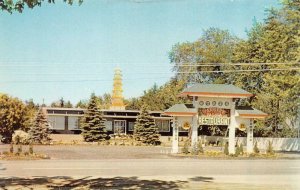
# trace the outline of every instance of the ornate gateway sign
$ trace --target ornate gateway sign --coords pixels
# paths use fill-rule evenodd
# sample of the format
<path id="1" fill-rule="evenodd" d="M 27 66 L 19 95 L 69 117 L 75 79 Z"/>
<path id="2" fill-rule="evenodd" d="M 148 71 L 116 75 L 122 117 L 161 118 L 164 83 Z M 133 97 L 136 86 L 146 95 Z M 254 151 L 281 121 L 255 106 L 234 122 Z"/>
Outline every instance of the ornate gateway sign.
<path id="1" fill-rule="evenodd" d="M 202 125 L 229 125 L 230 123 L 230 111 L 229 109 L 213 108 L 200 108 L 199 111 L 199 124 Z"/>

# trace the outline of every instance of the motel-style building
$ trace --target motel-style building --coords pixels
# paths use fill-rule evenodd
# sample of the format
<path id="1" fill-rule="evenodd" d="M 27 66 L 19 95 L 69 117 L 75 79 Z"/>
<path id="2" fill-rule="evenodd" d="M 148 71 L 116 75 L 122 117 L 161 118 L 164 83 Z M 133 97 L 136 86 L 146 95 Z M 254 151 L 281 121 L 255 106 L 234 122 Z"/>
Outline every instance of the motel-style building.
<path id="1" fill-rule="evenodd" d="M 56 108 L 46 107 L 42 109 L 44 109 L 47 115 L 48 120 L 51 132 L 53 133 L 60 134 L 80 134 L 81 132 L 80 125 L 80 121 L 84 114 L 85 109 L 77 108 Z M 133 134 L 134 124 L 139 114 L 139 110 L 100 110 L 104 113 L 105 125 L 107 130 L 109 134 L 121 133 L 122 134 Z M 165 115 L 164 116 L 162 111 L 150 111 L 150 114 L 153 118 L 158 128 L 159 133 L 163 136 L 171 136 L 172 134 L 171 123 L 172 117 Z"/>

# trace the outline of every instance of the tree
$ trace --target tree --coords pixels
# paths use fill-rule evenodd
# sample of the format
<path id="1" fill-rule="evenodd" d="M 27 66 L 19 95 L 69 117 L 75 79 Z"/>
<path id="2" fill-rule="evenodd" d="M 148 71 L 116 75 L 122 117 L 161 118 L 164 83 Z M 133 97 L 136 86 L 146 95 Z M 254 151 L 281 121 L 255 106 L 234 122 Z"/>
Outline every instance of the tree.
<path id="1" fill-rule="evenodd" d="M 173 105 L 179 103 L 184 103 L 183 99 L 179 98 L 178 95 L 183 89 L 184 87 L 184 81 L 180 81 L 175 79 L 171 79 L 170 81 L 159 87 L 155 84 L 148 90 L 144 91 L 144 95 L 138 98 L 133 98 L 127 101 L 127 105 L 126 108 L 129 109 L 141 109 L 141 108 L 144 104 L 149 110 L 162 111 L 167 109 Z"/>
<path id="2" fill-rule="evenodd" d="M 63 106 L 66 108 L 73 108 L 73 106 L 71 102 L 70 101 L 66 101 L 68 102 Z"/>
<path id="3" fill-rule="evenodd" d="M 52 102 L 50 106 L 52 107 L 63 108 L 72 108 L 73 106 L 71 102 L 69 100 L 67 101 L 64 100 L 63 97 L 57 101 L 53 102 Z"/>
<path id="4" fill-rule="evenodd" d="M 7 95 L 0 94 L 0 133 L 3 138 L 2 141 L 7 143 L 11 142 L 12 136 L 15 130 L 21 129 L 22 130 L 27 131 L 27 124 L 30 123 L 30 115 L 28 115 L 28 110 L 23 102 L 16 98 L 11 97 Z"/>
<path id="5" fill-rule="evenodd" d="M 86 109 L 88 106 L 88 101 L 86 100 L 80 100 L 76 105 L 75 107 L 78 108 L 82 108 Z"/>
<path id="6" fill-rule="evenodd" d="M 94 93 L 91 96 L 88 106 L 83 118 L 82 127 L 82 133 L 83 137 L 86 142 L 97 142 L 101 141 L 106 140 L 109 138 L 107 134 L 107 131 L 105 125 L 105 120 L 103 117 L 103 112 L 98 109 L 97 104 L 97 98 Z"/>
<path id="7" fill-rule="evenodd" d="M 146 144 L 157 145 L 161 143 L 159 139 L 159 134 L 158 129 L 153 119 L 150 115 L 145 106 L 142 106 L 139 116 L 138 116 L 134 126 L 134 136 L 136 140 Z"/>
<path id="8" fill-rule="evenodd" d="M 277 65 L 258 65 L 240 66 L 240 69 L 282 69 L 282 71 L 267 71 L 238 73 L 235 77 L 234 81 L 235 85 L 240 86 L 257 96 L 253 98 L 248 103 L 269 114 L 269 116 L 265 122 L 260 121 L 256 124 L 261 129 L 265 126 L 266 130 L 256 130 L 256 132 L 261 132 L 260 136 L 270 136 L 283 137 L 289 135 L 293 131 L 292 127 L 295 126 L 297 116 L 299 113 L 299 103 L 300 77 L 299 72 L 290 68 L 296 67 L 295 62 L 299 61 L 297 57 L 300 53 L 300 18 L 299 1 L 293 0 L 283 1 L 283 7 L 280 9 L 270 9 L 268 16 L 264 23 L 254 23 L 254 25 L 248 34 L 248 40 L 238 44 L 234 52 L 233 62 L 258 63 L 282 63 Z"/>
<path id="9" fill-rule="evenodd" d="M 50 133 L 49 129 L 49 125 L 48 121 L 46 117 L 45 110 L 44 110 L 41 108 L 40 108 L 37 114 L 35 119 L 34 124 L 29 130 L 29 132 L 30 138 L 32 143 L 37 144 L 44 144 L 49 143 L 51 139 L 50 139 L 49 135 Z"/>
<path id="10" fill-rule="evenodd" d="M 0 0 L 0 9 L 4 11 L 9 11 L 7 12 L 11 13 L 15 11 L 19 11 L 17 12 L 22 13 L 25 7 L 26 6 L 31 9 L 37 6 L 41 6 L 41 4 L 45 1 L 43 0 L 20 0 L 16 1 L 12 0 Z M 74 0 L 62 0 L 70 5 L 72 5 L 74 1 Z M 49 4 L 50 3 L 55 3 L 55 0 L 47 0 Z M 79 5 L 81 5 L 83 2 L 83 0 L 77 0 Z"/>
<path id="11" fill-rule="evenodd" d="M 204 30 L 203 35 L 197 41 L 193 42 L 186 42 L 181 44 L 177 44 L 174 46 L 169 54 L 170 62 L 174 65 L 173 69 L 178 73 L 176 76 L 177 78 L 187 80 L 193 80 L 193 82 L 220 83 L 227 83 L 231 81 L 231 76 L 222 72 L 221 70 L 228 67 L 228 65 L 221 65 L 218 63 L 230 63 L 231 61 L 232 55 L 234 48 L 239 40 L 236 36 L 230 34 L 228 30 L 222 30 L 218 28 L 208 28 L 210 29 Z M 192 79 L 193 75 L 189 72 L 200 73 L 196 78 Z M 201 73 L 201 71 L 220 71 L 219 73 L 209 73 L 205 72 Z M 203 66 L 209 64 L 207 63 L 212 63 L 212 66 Z"/>

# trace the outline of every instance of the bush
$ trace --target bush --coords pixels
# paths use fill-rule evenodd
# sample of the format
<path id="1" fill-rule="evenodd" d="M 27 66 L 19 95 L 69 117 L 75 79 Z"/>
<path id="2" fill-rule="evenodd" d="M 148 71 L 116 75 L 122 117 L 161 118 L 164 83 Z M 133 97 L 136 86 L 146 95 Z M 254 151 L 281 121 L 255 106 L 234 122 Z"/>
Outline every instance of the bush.
<path id="1" fill-rule="evenodd" d="M 33 152 L 33 146 L 31 144 L 29 147 L 29 152 L 32 156 Z"/>
<path id="2" fill-rule="evenodd" d="M 198 155 L 199 153 L 199 149 L 198 144 L 194 143 L 194 144 L 191 151 L 192 155 Z"/>
<path id="3" fill-rule="evenodd" d="M 18 130 L 14 131 L 12 138 L 12 142 L 15 144 L 22 144 L 24 145 L 29 144 L 30 140 L 30 135 L 27 133 L 21 130 Z"/>
<path id="4" fill-rule="evenodd" d="M 11 142 L 9 152 L 12 154 L 14 152 L 14 148 L 12 143 Z"/>
<path id="5" fill-rule="evenodd" d="M 228 147 L 229 149 L 228 145 L 229 147 L 228 142 L 226 142 L 225 145 L 224 149 L 224 153 L 225 155 L 229 155 L 229 150 Z"/>
<path id="6" fill-rule="evenodd" d="M 266 150 L 267 154 L 272 154 L 270 155 L 274 154 L 273 146 L 272 145 L 271 141 L 268 141 L 268 144 Z"/>
<path id="7" fill-rule="evenodd" d="M 189 153 L 189 140 L 186 140 L 184 143 L 183 150 L 182 148 L 182 153 L 187 154 Z"/>
<path id="8" fill-rule="evenodd" d="M 253 152 L 257 154 L 261 152 L 260 151 L 258 147 L 257 143 L 256 141 L 253 149 Z"/>
<path id="9" fill-rule="evenodd" d="M 240 154 L 240 147 L 238 146 L 235 147 L 235 152 L 234 156 L 239 156 Z"/>
<path id="10" fill-rule="evenodd" d="M 243 143 L 241 143 L 239 149 L 240 154 L 243 155 L 244 153 L 243 147 Z"/>
<path id="11" fill-rule="evenodd" d="M 22 145 L 19 145 L 17 151 L 18 154 L 21 154 L 22 152 Z"/>
<path id="12" fill-rule="evenodd" d="M 201 139 L 198 143 L 198 147 L 199 153 L 204 153 L 204 150 L 202 146 L 202 142 Z"/>

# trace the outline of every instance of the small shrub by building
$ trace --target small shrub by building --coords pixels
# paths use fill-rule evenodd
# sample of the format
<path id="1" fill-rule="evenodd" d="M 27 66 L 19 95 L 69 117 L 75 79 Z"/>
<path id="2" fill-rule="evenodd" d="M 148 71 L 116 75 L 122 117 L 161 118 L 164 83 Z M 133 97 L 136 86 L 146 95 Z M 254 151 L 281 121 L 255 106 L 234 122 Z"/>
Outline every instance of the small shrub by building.
<path id="1" fill-rule="evenodd" d="M 229 155 L 229 147 L 228 142 L 226 142 L 224 148 L 224 153 L 225 155 Z"/>
<path id="2" fill-rule="evenodd" d="M 241 155 L 244 155 L 243 143 L 241 143 L 239 147 L 239 151 Z"/>
<path id="3" fill-rule="evenodd" d="M 271 141 L 268 141 L 268 146 L 267 144 L 266 153 L 268 154 L 272 154 L 270 155 L 274 154 L 273 146 L 272 145 Z"/>
<path id="4" fill-rule="evenodd" d="M 15 130 L 12 136 L 12 142 L 15 144 L 21 144 L 26 145 L 30 143 L 30 135 L 24 131 L 20 130 L 16 130 L 16 132 Z"/>
<path id="5" fill-rule="evenodd" d="M 190 145 L 188 138 L 184 143 L 184 145 L 182 149 L 182 153 L 185 154 L 189 154 L 189 143 Z"/>
<path id="6" fill-rule="evenodd" d="M 255 154 L 259 154 L 260 152 L 260 151 L 258 147 L 257 143 L 256 141 L 253 149 L 253 151 Z"/>

